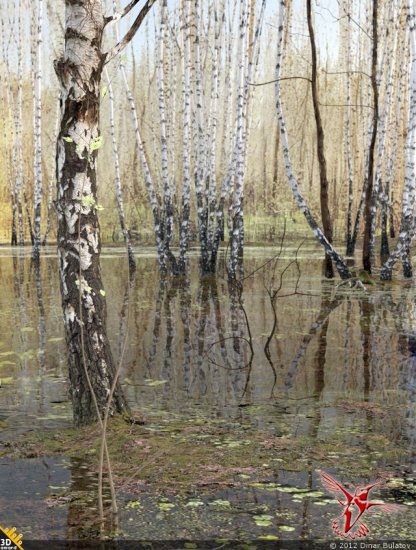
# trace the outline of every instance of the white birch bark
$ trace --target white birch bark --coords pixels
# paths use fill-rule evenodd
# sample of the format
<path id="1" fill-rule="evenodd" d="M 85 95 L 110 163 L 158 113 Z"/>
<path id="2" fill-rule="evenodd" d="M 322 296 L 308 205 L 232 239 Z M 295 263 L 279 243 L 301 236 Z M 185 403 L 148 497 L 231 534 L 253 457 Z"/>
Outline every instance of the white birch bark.
<path id="1" fill-rule="evenodd" d="M 41 212 L 42 190 L 42 53 L 43 31 L 43 0 L 37 0 L 37 17 L 36 40 L 36 58 L 35 81 L 35 103 L 34 107 L 35 127 L 35 131 L 34 140 L 35 144 L 34 167 L 34 180 L 35 184 L 34 189 L 34 238 L 33 257 L 35 261 L 39 260 L 41 239 Z"/>
<path id="2" fill-rule="evenodd" d="M 388 47 L 387 42 L 389 38 L 389 33 L 386 33 L 385 37 L 386 43 L 384 49 L 387 53 L 387 58 L 390 60 L 387 69 L 384 96 L 384 102 L 380 113 L 378 127 L 378 138 L 377 159 L 374 180 L 374 186 L 372 200 L 372 217 L 370 247 L 370 255 L 374 256 L 376 221 L 376 213 L 380 199 L 380 195 L 382 184 L 381 180 L 382 178 L 383 160 L 385 156 L 388 117 L 392 101 L 391 102 L 395 80 L 394 80 L 398 34 L 399 22 L 398 4 L 397 0 L 393 0 L 389 6 L 391 11 L 388 18 L 389 23 L 392 22 L 389 26 L 389 31 L 393 25 L 393 33 Z M 379 81 L 379 90 L 381 85 Z M 383 60 L 381 66 L 383 68 Z"/>
<path id="3" fill-rule="evenodd" d="M 200 241 L 201 265 L 203 271 L 208 271 L 208 258 L 209 254 L 207 238 L 208 206 L 209 200 L 207 194 L 207 188 L 203 194 L 203 187 L 205 176 L 205 143 L 204 120 L 203 107 L 204 101 L 203 94 L 201 64 L 200 51 L 200 39 L 202 32 L 200 21 L 200 16 L 201 6 L 199 0 L 194 0 L 194 62 L 195 84 L 195 103 L 196 117 L 197 135 L 195 151 L 196 155 L 195 172 L 195 186 L 197 209 L 199 241 Z M 213 147 L 212 143 L 209 147 Z M 215 12 L 214 17 L 217 17 Z"/>
<path id="4" fill-rule="evenodd" d="M 170 250 L 170 246 L 173 234 L 173 216 L 172 189 L 169 177 L 169 166 L 168 147 L 166 131 L 167 121 L 165 90 L 165 37 L 167 22 L 167 0 L 162 0 L 160 16 L 160 21 L 159 40 L 157 70 L 158 98 L 159 113 L 160 117 L 161 157 L 161 170 L 164 201 L 164 219 L 163 246 L 166 253 L 172 266 L 173 272 L 177 271 L 177 262 Z"/>
<path id="5" fill-rule="evenodd" d="M 162 272 L 167 271 L 166 261 L 163 243 L 163 234 L 162 222 L 160 218 L 160 212 L 155 189 L 147 155 L 141 134 L 135 101 L 129 85 L 125 65 L 121 56 L 118 61 L 124 87 L 130 108 L 131 118 L 133 126 L 136 146 L 139 156 L 146 187 L 153 216 L 155 240 L 158 254 L 159 266 Z M 119 41 L 118 22 L 116 25 L 116 40 Z M 113 11 L 117 14 L 117 2 L 113 2 Z M 148 30 L 148 23 L 146 27 Z"/>
<path id="6" fill-rule="evenodd" d="M 114 161 L 116 195 L 118 210 L 120 225 L 127 250 L 130 270 L 134 270 L 136 265 L 134 256 L 134 252 L 130 241 L 128 228 L 126 222 L 122 190 L 119 155 L 115 127 L 114 104 L 114 96 L 112 84 L 109 75 L 107 67 L 104 68 L 104 73 L 107 84 L 109 102 L 110 122 L 110 131 Z"/>
<path id="7" fill-rule="evenodd" d="M 280 83 L 283 58 L 283 50 L 282 46 L 285 23 L 286 5 L 286 0 L 280 0 L 280 5 L 278 23 L 278 49 L 275 75 L 276 81 L 275 89 L 276 91 L 276 107 L 281 139 L 285 168 L 287 179 L 295 201 L 299 209 L 304 215 L 316 238 L 324 248 L 326 253 L 331 257 L 342 279 L 350 278 L 349 270 L 341 256 L 329 242 L 316 222 L 309 207 L 306 202 L 303 196 L 298 182 L 295 176 L 290 156 L 287 132 L 284 119 L 281 95 L 281 87 Z"/>
<path id="8" fill-rule="evenodd" d="M 236 174 L 233 207 L 232 212 L 232 225 L 231 236 L 230 259 L 228 265 L 228 273 L 231 278 L 236 278 L 239 257 L 242 253 L 243 243 L 243 208 L 245 165 L 246 139 L 247 124 L 246 113 L 246 81 L 248 69 L 248 22 L 249 0 L 240 0 L 239 46 L 239 61 L 237 103 L 236 124 L 236 139 L 235 143 L 236 151 Z"/>
<path id="9" fill-rule="evenodd" d="M 18 173 L 16 174 L 15 195 L 17 205 L 18 225 L 18 242 L 20 246 L 24 246 L 23 212 L 21 195 L 24 182 L 23 136 L 23 37 L 22 28 L 21 5 L 19 1 L 18 12 L 17 31 L 18 35 L 17 44 L 18 53 L 17 82 L 17 97 L 16 120 L 16 135 L 18 146 L 18 160 Z"/>
<path id="10" fill-rule="evenodd" d="M 406 0 L 407 19 L 409 28 L 410 54 L 410 73 L 409 80 L 410 96 L 409 107 L 408 130 L 406 139 L 405 154 L 406 160 L 404 184 L 402 199 L 402 209 L 400 230 L 398 240 L 394 249 L 391 253 L 387 261 L 383 264 L 380 276 L 382 280 L 391 280 L 393 267 L 398 259 L 402 260 L 404 277 L 412 277 L 412 267 L 410 259 L 409 247 L 414 236 L 415 224 L 414 220 L 415 210 L 415 160 L 416 138 L 416 26 L 415 3 L 413 0 Z"/>
<path id="11" fill-rule="evenodd" d="M 352 219 L 353 197 L 353 191 L 354 171 L 351 147 L 351 105 L 352 101 L 351 96 L 351 41 L 351 23 L 350 16 L 348 15 L 346 26 L 346 68 L 347 72 L 346 79 L 346 108 L 345 131 L 346 153 L 348 188 L 347 227 L 347 255 L 351 245 L 352 233 Z M 351 9 L 350 0 L 346 0 L 344 11 L 349 14 Z"/>
<path id="12" fill-rule="evenodd" d="M 183 180 L 182 193 L 182 206 L 180 226 L 179 247 L 179 255 L 178 268 L 182 274 L 186 268 L 189 235 L 190 199 L 191 181 L 191 161 L 190 163 L 192 145 L 191 140 L 191 125 L 192 103 L 191 76 L 191 22 L 192 0 L 183 0 L 183 12 L 184 16 L 182 37 L 183 41 L 183 96 L 183 149 L 182 160 L 183 164 L 182 175 Z"/>
<path id="13" fill-rule="evenodd" d="M 208 219 L 207 240 L 208 250 L 210 255 L 209 262 L 209 269 L 212 273 L 215 271 L 217 251 L 215 240 L 215 225 L 217 209 L 217 187 L 216 166 L 217 154 L 216 156 L 218 125 L 219 76 L 220 46 L 220 38 L 225 18 L 224 9 L 224 1 L 220 6 L 220 12 L 215 7 L 215 28 L 214 45 L 212 55 L 212 70 L 211 95 L 208 136 L 210 145 L 207 157 L 207 174 L 206 178 L 208 183 Z"/>

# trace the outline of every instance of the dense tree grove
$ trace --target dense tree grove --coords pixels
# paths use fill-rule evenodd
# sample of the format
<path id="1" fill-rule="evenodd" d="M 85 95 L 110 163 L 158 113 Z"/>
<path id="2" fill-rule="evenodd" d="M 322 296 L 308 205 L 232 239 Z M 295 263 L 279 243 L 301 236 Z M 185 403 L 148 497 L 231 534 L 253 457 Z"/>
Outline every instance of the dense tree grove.
<path id="1" fill-rule="evenodd" d="M 198 244 L 201 275 L 216 273 L 219 247 L 226 243 L 226 266 L 229 279 L 235 283 L 244 279 L 242 258 L 246 241 L 278 241 L 279 227 L 300 239 L 308 235 L 306 222 L 325 251 L 325 277 L 334 277 L 333 264 L 343 280 L 352 276 L 346 257 L 355 255 L 355 264 L 370 273 L 380 270 L 381 279 L 391 279 L 395 262 L 401 261 L 404 277 L 412 277 L 411 244 L 414 236 L 416 92 L 415 0 L 338 0 L 323 6 L 311 0 L 174 0 L 120 1 L 115 0 L 47 1 L 8 0 L 1 3 L 0 96 L 0 126 L 1 170 L 0 175 L 1 241 L 16 246 L 32 243 L 34 261 L 39 261 L 42 244 L 58 241 L 61 287 L 74 399 L 89 400 L 88 377 L 82 383 L 85 363 L 98 391 L 98 403 L 89 402 L 89 417 L 104 409 L 108 393 L 113 392 L 116 410 L 126 408 L 119 388 L 105 328 L 105 294 L 100 273 L 101 241 L 126 241 L 131 271 L 135 268 L 134 242 L 155 243 L 161 273 L 186 275 L 190 245 Z"/>

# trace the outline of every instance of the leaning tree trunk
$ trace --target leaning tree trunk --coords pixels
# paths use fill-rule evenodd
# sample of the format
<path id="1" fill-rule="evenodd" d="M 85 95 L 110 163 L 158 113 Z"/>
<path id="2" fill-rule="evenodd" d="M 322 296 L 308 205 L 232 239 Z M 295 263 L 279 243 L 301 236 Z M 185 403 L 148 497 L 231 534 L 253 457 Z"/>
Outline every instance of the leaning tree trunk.
<path id="1" fill-rule="evenodd" d="M 285 25 L 286 4 L 285 0 L 281 0 L 280 5 L 278 27 L 278 49 L 275 76 L 276 74 L 276 107 L 285 167 L 287 178 L 295 201 L 299 209 L 304 215 L 318 242 L 323 246 L 325 251 L 330 257 L 334 263 L 342 279 L 349 279 L 351 275 L 345 262 L 326 237 L 316 222 L 314 217 L 301 192 L 299 184 L 294 174 L 290 155 L 287 132 L 283 114 L 283 109 L 281 95 L 281 88 L 280 84 L 281 78 L 281 71 L 283 59 L 283 37 Z"/>
<path id="2" fill-rule="evenodd" d="M 66 0 L 66 22 L 65 49 L 63 57 L 55 63 L 61 91 L 61 122 L 57 145 L 57 195 L 59 268 L 66 337 L 69 353 L 69 366 L 70 388 L 74 411 L 74 416 L 76 424 L 86 424 L 95 420 L 97 416 L 92 387 L 99 412 L 103 415 L 115 374 L 114 363 L 106 330 L 106 305 L 100 267 L 101 238 L 97 212 L 97 176 L 96 171 L 97 153 L 102 141 L 99 128 L 100 90 L 101 75 L 105 58 L 100 49 L 105 21 L 103 16 L 101 0 Z M 116 387 L 110 412 L 126 410 L 127 406 L 120 388 Z"/>
<path id="3" fill-rule="evenodd" d="M 317 147 L 317 154 L 319 167 L 320 183 L 320 202 L 322 223 L 325 236 L 330 243 L 332 243 L 333 235 L 332 223 L 328 203 L 328 188 L 329 186 L 327 174 L 327 167 L 324 144 L 324 132 L 320 110 L 317 77 L 317 58 L 315 37 L 312 19 L 312 13 L 311 0 L 307 0 L 307 18 L 311 49 L 312 71 L 311 78 L 312 96 L 315 120 L 316 127 Z M 325 276 L 328 278 L 334 278 L 334 272 L 331 258 L 327 252 L 325 255 Z"/>

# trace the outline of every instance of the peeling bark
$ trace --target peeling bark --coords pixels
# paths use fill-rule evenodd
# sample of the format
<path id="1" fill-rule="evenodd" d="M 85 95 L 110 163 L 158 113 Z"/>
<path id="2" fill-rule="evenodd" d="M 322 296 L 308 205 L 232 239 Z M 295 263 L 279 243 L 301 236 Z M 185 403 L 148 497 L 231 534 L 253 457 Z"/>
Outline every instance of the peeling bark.
<path id="1" fill-rule="evenodd" d="M 106 305 L 100 267 L 101 240 L 97 209 L 97 177 L 96 170 L 97 154 L 103 139 L 99 131 L 100 90 L 101 78 L 105 56 L 100 50 L 105 23 L 101 0 L 66 0 L 66 19 L 65 50 L 62 58 L 55 62 L 55 69 L 60 83 L 61 93 L 60 101 L 61 111 L 60 131 L 57 142 L 57 184 L 58 246 L 59 269 L 64 322 L 69 355 L 69 367 L 70 389 L 76 425 L 87 424 L 97 419 L 95 399 L 100 416 L 104 414 L 111 388 L 115 383 L 115 389 L 109 413 L 127 411 L 127 404 L 115 376 L 115 367 L 106 330 Z"/>

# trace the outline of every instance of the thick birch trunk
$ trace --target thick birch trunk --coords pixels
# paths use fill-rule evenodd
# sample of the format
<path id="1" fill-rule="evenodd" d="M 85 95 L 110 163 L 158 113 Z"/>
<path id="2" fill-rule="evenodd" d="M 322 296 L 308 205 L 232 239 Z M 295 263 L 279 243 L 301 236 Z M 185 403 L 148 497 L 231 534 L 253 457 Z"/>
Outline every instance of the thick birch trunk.
<path id="1" fill-rule="evenodd" d="M 100 50 L 104 25 L 101 0 L 66 0 L 66 32 L 64 57 L 54 64 L 61 87 L 61 123 L 57 146 L 57 193 L 59 270 L 66 337 L 69 353 L 69 366 L 70 388 L 74 411 L 74 416 L 76 424 L 86 424 L 96 420 L 96 409 L 90 387 L 94 392 L 100 415 L 104 413 L 108 396 L 115 377 L 115 367 L 106 330 L 106 314 L 105 293 L 101 279 L 100 260 L 101 241 L 97 210 L 97 177 L 96 170 L 97 152 L 102 142 L 99 128 L 100 86 L 104 57 Z M 110 413 L 126 411 L 127 406 L 120 387 L 116 385 Z"/>

